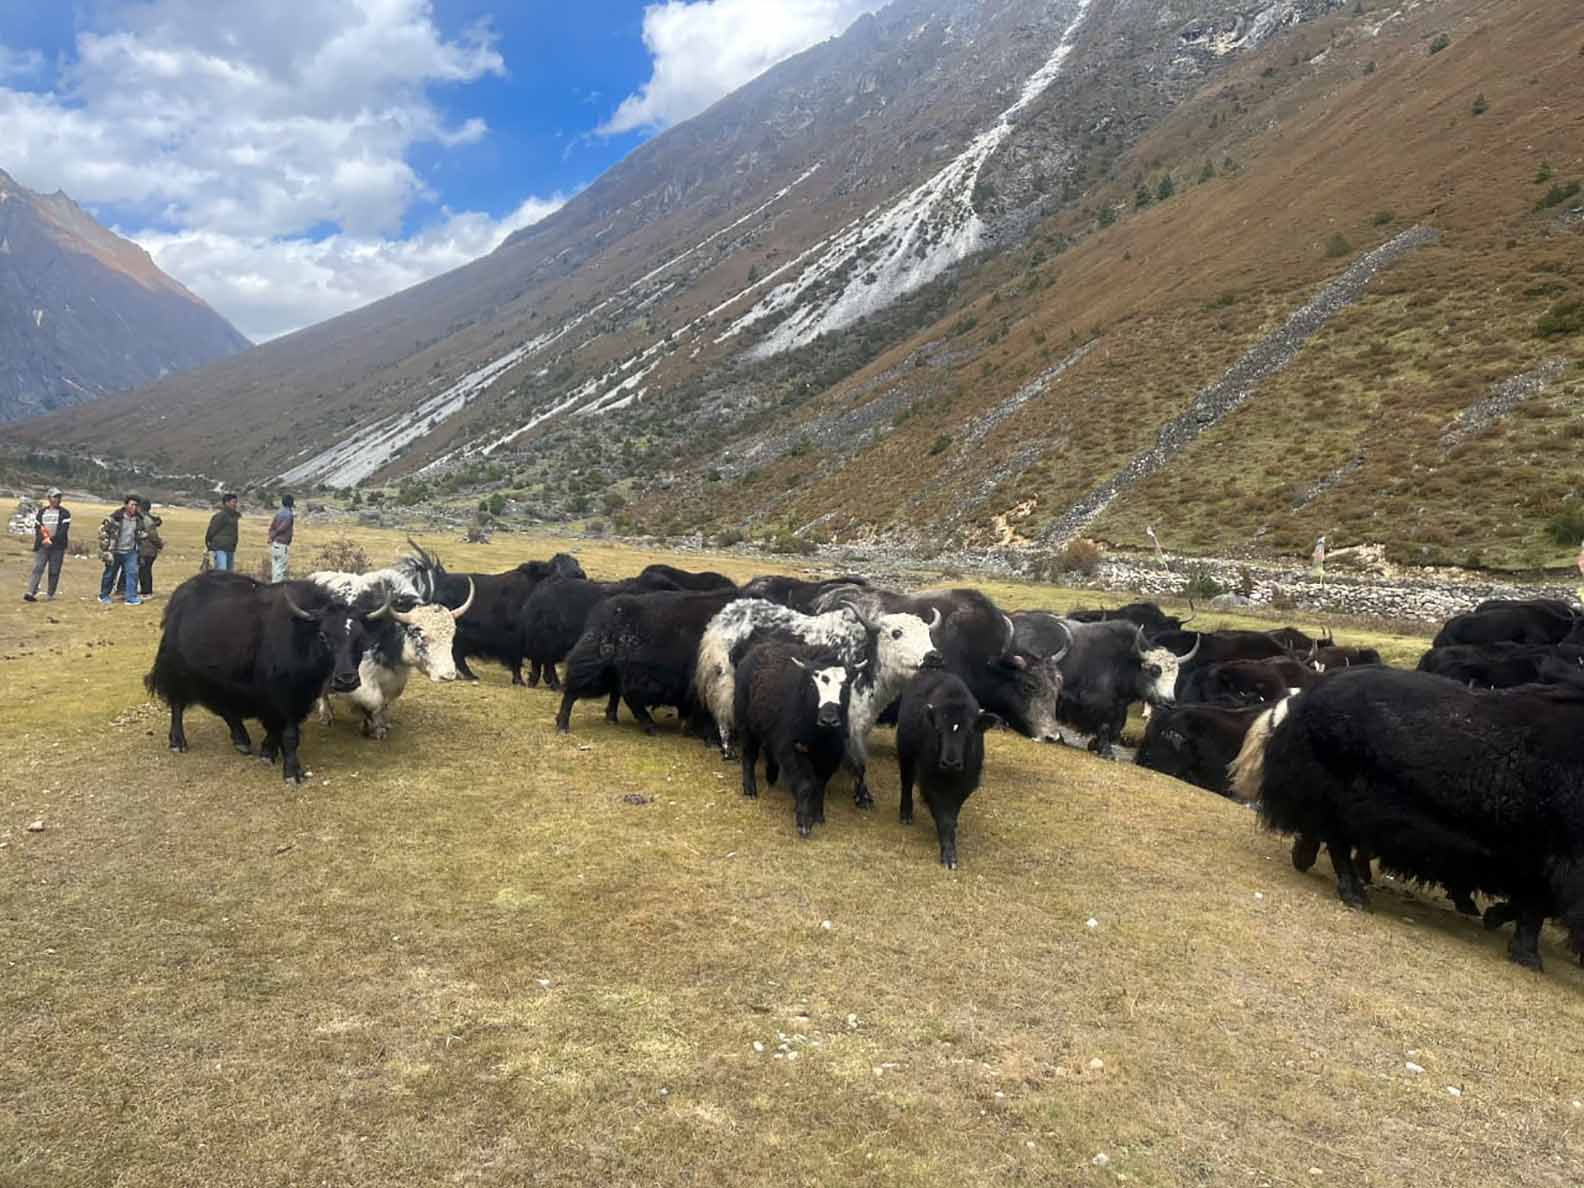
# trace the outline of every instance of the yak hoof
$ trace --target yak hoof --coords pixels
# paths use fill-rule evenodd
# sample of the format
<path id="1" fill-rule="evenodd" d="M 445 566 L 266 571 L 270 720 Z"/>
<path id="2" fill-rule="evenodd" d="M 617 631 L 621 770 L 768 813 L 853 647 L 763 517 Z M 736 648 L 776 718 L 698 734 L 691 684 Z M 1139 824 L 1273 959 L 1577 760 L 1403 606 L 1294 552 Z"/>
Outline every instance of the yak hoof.
<path id="1" fill-rule="evenodd" d="M 912 825 L 914 821 L 913 813 L 909 811 L 901 811 L 899 814 L 899 823 L 903 825 Z"/>
<path id="2" fill-rule="evenodd" d="M 174 743 L 169 746 L 172 753 L 186 753 L 189 749 L 186 743 Z"/>
<path id="3" fill-rule="evenodd" d="M 1292 863 L 1295 869 L 1301 873 L 1306 872 L 1311 869 L 1318 857 L 1320 842 L 1308 836 L 1300 836 L 1294 843 L 1292 854 Z"/>
<path id="4" fill-rule="evenodd" d="M 958 863 L 955 856 L 943 856 L 941 860 L 943 866 L 949 870 L 954 870 L 958 869 Z"/>
<path id="5" fill-rule="evenodd" d="M 239 742 L 233 742 L 234 749 L 240 754 L 246 756 L 251 756 L 253 752 L 250 745 L 245 745 Z M 184 745 L 180 750 L 187 750 Z"/>
<path id="6" fill-rule="evenodd" d="M 813 828 L 811 823 L 797 822 L 797 831 L 800 838 L 804 840 L 808 840 L 812 837 Z"/>
<path id="7" fill-rule="evenodd" d="M 1485 930 L 1494 931 L 1517 918 L 1509 902 L 1499 902 L 1486 909 L 1483 915 L 1482 920 Z"/>
<path id="8" fill-rule="evenodd" d="M 1353 910 L 1366 910 L 1368 906 L 1368 898 L 1362 887 L 1353 888 L 1339 887 L 1338 895 L 1344 905 Z"/>
<path id="9" fill-rule="evenodd" d="M 1543 963 L 1538 951 L 1517 948 L 1515 944 L 1509 948 L 1509 959 L 1524 968 L 1543 973 Z"/>
<path id="10" fill-rule="evenodd" d="M 875 804 L 874 798 L 866 786 L 860 785 L 855 791 L 854 798 L 856 806 L 861 809 L 872 809 Z"/>

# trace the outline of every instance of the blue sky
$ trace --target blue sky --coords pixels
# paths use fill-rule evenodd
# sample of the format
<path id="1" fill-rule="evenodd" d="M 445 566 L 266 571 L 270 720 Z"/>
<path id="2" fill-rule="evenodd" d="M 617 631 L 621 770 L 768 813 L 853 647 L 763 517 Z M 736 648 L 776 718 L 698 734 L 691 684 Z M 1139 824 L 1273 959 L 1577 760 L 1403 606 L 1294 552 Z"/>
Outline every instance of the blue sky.
<path id="1" fill-rule="evenodd" d="M 693 114 L 785 57 L 836 33 L 884 0 L 607 0 L 289 0 L 0 0 L 0 167 L 34 190 L 64 189 L 108 225 L 146 246 L 160 265 L 260 341 L 366 303 L 491 251 L 505 235 L 550 213 L 646 138 Z"/>

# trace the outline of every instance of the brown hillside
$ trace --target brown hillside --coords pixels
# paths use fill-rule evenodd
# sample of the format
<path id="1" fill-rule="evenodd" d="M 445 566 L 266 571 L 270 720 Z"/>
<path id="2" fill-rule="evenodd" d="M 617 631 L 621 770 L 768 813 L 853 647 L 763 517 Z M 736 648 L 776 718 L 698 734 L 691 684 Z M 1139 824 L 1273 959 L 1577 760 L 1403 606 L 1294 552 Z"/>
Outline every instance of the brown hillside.
<path id="1" fill-rule="evenodd" d="M 1177 548 L 1304 550 L 1319 531 L 1349 542 L 1383 539 L 1408 559 L 1519 564 L 1553 556 L 1543 525 L 1580 483 L 1577 453 L 1584 436 L 1584 337 L 1540 337 L 1536 323 L 1555 302 L 1584 295 L 1584 228 L 1556 207 L 1535 210 L 1552 183 L 1535 183 L 1544 162 L 1561 182 L 1584 174 L 1584 38 L 1568 4 L 1448 3 L 1381 26 L 1345 13 L 1303 30 L 1182 104 L 1078 210 L 1045 223 L 1029 245 L 985 270 L 987 294 L 891 351 L 820 404 L 823 411 L 913 387 L 926 408 L 847 461 L 803 455 L 709 494 L 715 518 L 765 518 L 837 532 L 900 531 L 946 519 L 985 487 L 994 489 L 965 526 L 973 538 L 994 540 L 997 516 L 1010 513 L 1025 540 L 1154 439 L 1157 429 L 1358 255 L 1414 223 L 1437 229 L 1441 240 L 1392 264 L 1245 405 L 1154 478 L 1121 497 L 1093 527 L 1101 538 L 1143 546 L 1146 523 Z M 1441 433 L 1492 385 L 1556 359 L 1563 365 L 1543 392 L 1493 429 L 1443 451 Z M 1090 338 L 1097 345 L 1051 386 L 968 449 L 956 442 L 965 425 Z M 1178 194 L 1139 212 L 1131 209 L 1135 177 L 1154 189 L 1169 172 Z M 961 360 L 948 368 L 902 366 L 921 348 L 944 340 Z M 1296 499 L 1356 457 L 1361 460 L 1327 492 L 1295 510 Z M 1037 264 L 1062 237 L 1082 236 L 1080 245 Z M 1118 224 L 1099 230 L 1091 212 L 1115 207 Z M 1428 38 L 1445 29 L 1451 45 L 1432 55 Z M 1198 183 L 1205 161 L 1216 163 L 1216 176 Z"/>

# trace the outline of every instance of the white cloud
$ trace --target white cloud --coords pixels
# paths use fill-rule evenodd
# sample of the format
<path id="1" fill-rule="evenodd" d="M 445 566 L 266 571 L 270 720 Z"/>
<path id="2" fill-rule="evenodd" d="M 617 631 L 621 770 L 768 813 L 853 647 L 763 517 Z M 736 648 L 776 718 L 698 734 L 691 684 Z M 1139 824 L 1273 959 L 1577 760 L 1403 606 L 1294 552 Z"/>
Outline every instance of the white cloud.
<path id="1" fill-rule="evenodd" d="M 560 207 L 565 198 L 529 199 L 500 221 L 476 212 L 448 213 L 440 224 L 403 240 L 338 233 L 322 239 L 247 237 L 216 230 L 192 230 L 173 233 L 122 233 L 142 244 L 161 268 L 200 294 L 257 343 L 357 308 L 467 263 L 493 250 L 512 232 L 538 221 Z"/>
<path id="2" fill-rule="evenodd" d="M 652 76 L 640 91 L 627 97 L 598 132 L 608 135 L 640 129 L 662 129 L 693 116 L 779 62 L 847 28 L 860 15 L 879 10 L 888 0 L 669 0 L 645 8 L 643 39 L 654 60 Z"/>
<path id="3" fill-rule="evenodd" d="M 431 0 L 291 0 L 289 6 L 253 0 L 86 0 L 73 54 L 49 69 L 38 50 L 0 49 L 0 165 L 30 189 L 63 190 L 87 206 L 113 209 L 124 234 L 141 242 L 166 270 L 221 311 L 252 339 L 266 339 L 374 300 L 487 253 L 512 231 L 550 212 L 561 200 L 530 200 L 503 218 L 447 210 L 427 229 L 405 233 L 414 206 L 439 199 L 408 159 L 419 145 L 446 150 L 477 143 L 489 133 L 482 118 L 449 119 L 433 99 L 434 88 L 463 85 L 506 70 L 487 23 L 447 39 L 435 24 Z"/>

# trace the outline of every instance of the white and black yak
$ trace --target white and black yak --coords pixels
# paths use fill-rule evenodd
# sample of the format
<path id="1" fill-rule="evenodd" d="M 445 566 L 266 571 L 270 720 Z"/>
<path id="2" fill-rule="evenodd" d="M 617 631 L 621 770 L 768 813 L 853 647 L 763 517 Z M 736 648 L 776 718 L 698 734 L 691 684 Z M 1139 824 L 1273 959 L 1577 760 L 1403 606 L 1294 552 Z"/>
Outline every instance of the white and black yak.
<path id="1" fill-rule="evenodd" d="M 736 718 L 741 728 L 742 791 L 745 796 L 757 797 L 756 762 L 763 751 L 767 782 L 774 787 L 783 772 L 795 803 L 795 826 L 800 837 L 809 838 L 814 825 L 824 822 L 825 787 L 848 753 L 848 718 L 853 674 L 837 654 L 772 639 L 751 647 L 741 661 L 734 693 Z"/>
<path id="2" fill-rule="evenodd" d="M 763 599 L 744 598 L 725 606 L 707 628 L 699 645 L 694 685 L 701 705 L 713 717 L 723 757 L 731 759 L 736 735 L 735 666 L 751 644 L 771 637 L 832 653 L 859 673 L 850 700 L 848 765 L 854 776 L 855 799 L 862 807 L 873 803 L 866 784 L 867 738 L 881 712 L 899 696 L 905 684 L 922 667 L 942 663 L 931 632 L 941 622 L 938 611 L 929 623 L 911 613 L 882 613 L 870 619 L 851 604 L 811 616 Z"/>

